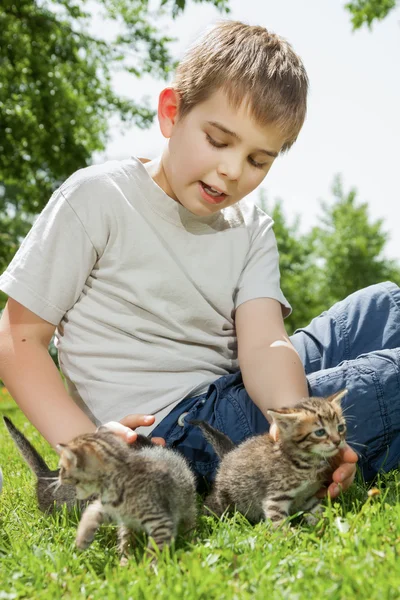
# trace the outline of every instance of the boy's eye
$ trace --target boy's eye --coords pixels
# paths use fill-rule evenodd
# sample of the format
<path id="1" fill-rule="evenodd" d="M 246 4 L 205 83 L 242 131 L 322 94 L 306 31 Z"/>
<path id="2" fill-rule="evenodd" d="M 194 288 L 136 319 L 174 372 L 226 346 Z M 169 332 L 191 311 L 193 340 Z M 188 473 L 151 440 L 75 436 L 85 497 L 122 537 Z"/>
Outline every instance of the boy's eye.
<path id="1" fill-rule="evenodd" d="M 339 433 L 343 433 L 345 430 L 345 425 L 343 424 L 339 424 L 337 428 L 337 430 Z"/>
<path id="2" fill-rule="evenodd" d="M 224 148 L 228 145 L 225 143 L 217 142 L 217 141 L 213 139 L 210 135 L 206 133 L 206 136 L 207 140 L 213 147 L 218 148 Z M 261 169 L 265 166 L 265 163 L 260 163 L 254 160 L 253 158 L 249 157 L 248 160 L 250 164 L 256 168 Z"/>
<path id="3" fill-rule="evenodd" d="M 221 148 L 226 147 L 226 144 L 217 142 L 208 134 L 206 134 L 206 137 L 209 143 L 213 146 L 217 148 Z"/>
<path id="4" fill-rule="evenodd" d="M 313 433 L 318 437 L 322 437 L 326 434 L 326 430 L 322 428 L 317 430 Z"/>
<path id="5" fill-rule="evenodd" d="M 262 168 L 265 166 L 265 163 L 260 163 L 256 161 L 250 157 L 249 156 L 249 160 L 250 164 L 257 168 L 261 169 Z"/>

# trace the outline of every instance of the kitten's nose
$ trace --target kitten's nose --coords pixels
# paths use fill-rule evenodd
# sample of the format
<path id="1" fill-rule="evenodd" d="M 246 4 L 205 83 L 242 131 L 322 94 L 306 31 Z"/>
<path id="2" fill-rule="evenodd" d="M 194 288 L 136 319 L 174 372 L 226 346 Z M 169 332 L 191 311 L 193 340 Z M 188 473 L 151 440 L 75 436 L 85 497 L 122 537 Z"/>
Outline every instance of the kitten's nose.
<path id="1" fill-rule="evenodd" d="M 339 437 L 332 437 L 331 440 L 336 446 L 339 446 L 340 442 L 341 441 Z"/>

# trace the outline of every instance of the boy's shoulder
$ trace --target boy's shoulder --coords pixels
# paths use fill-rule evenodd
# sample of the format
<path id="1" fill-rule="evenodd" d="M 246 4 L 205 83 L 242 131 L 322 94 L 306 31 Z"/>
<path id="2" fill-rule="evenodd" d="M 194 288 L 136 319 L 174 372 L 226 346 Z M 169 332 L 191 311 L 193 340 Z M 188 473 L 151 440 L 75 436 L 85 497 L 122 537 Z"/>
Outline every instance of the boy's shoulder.
<path id="1" fill-rule="evenodd" d="M 108 196 L 110 188 L 113 188 L 117 182 L 122 184 L 137 178 L 141 171 L 141 165 L 139 160 L 134 157 L 130 158 L 121 160 L 111 160 L 101 163 L 92 165 L 79 169 L 66 179 L 60 187 L 60 191 L 65 197 L 69 198 L 81 192 L 85 194 L 91 191 Z"/>

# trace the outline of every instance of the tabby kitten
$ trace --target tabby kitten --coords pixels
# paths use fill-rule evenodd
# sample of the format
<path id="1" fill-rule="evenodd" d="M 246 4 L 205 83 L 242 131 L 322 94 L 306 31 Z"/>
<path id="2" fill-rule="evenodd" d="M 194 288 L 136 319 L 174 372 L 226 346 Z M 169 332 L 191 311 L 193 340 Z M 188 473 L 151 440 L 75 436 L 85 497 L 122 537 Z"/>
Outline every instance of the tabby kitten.
<path id="1" fill-rule="evenodd" d="M 309 398 L 297 403 L 294 407 L 269 410 L 267 414 L 271 424 L 275 424 L 278 430 L 277 439 L 273 439 L 269 433 L 250 438 L 235 447 L 229 438 L 203 421 L 191 421 L 201 428 L 205 437 L 214 447 L 221 460 L 212 492 L 205 501 L 206 507 L 217 516 L 221 516 L 225 510 L 235 508 L 247 516 L 250 521 L 257 522 L 263 519 L 270 519 L 274 525 L 279 525 L 286 517 L 299 511 L 317 513 L 320 509 L 320 500 L 314 496 L 332 473 L 331 460 L 345 444 L 346 424 L 340 405 L 341 398 L 348 392 L 344 390 L 327 398 Z M 318 520 L 311 513 L 306 519 L 311 524 Z"/>
<path id="2" fill-rule="evenodd" d="M 77 530 L 76 545 L 82 550 L 90 545 L 100 524 L 107 518 L 119 523 L 119 550 L 123 558 L 121 562 L 125 562 L 130 535 L 132 531 L 144 530 L 149 536 L 148 548 L 152 548 L 154 542 L 159 549 L 171 542 L 176 535 L 180 524 L 185 531 L 195 527 L 196 513 L 196 502 L 195 479 L 184 458 L 173 450 L 152 444 L 134 450 L 116 435 L 104 427 L 100 427 L 96 433 L 81 435 L 67 444 L 60 444 L 57 448 L 60 452 L 60 483 L 75 486 L 77 498 L 84 499 L 95 493 L 99 497 L 87 507 L 83 514 Z"/>
<path id="3" fill-rule="evenodd" d="M 39 509 L 44 512 L 48 512 L 55 508 L 59 508 L 66 504 L 68 511 L 76 506 L 83 508 L 87 505 L 87 501 L 81 501 L 77 500 L 75 486 L 68 484 L 59 485 L 59 470 L 51 470 L 44 460 L 24 435 L 15 426 L 9 418 L 4 416 L 3 420 L 14 442 L 22 456 L 36 477 L 36 492 Z M 152 442 L 145 436 L 138 434 L 136 441 L 130 447 L 134 450 L 146 446 L 153 446 Z"/>
<path id="4" fill-rule="evenodd" d="M 47 464 L 23 434 L 15 426 L 10 419 L 4 416 L 3 420 L 15 444 L 26 462 L 36 477 L 36 492 L 39 508 L 44 512 L 49 511 L 55 507 L 59 507 L 65 504 L 69 510 L 77 503 L 75 491 L 74 487 L 70 485 L 61 486 L 57 486 L 59 470 L 50 470 Z"/>

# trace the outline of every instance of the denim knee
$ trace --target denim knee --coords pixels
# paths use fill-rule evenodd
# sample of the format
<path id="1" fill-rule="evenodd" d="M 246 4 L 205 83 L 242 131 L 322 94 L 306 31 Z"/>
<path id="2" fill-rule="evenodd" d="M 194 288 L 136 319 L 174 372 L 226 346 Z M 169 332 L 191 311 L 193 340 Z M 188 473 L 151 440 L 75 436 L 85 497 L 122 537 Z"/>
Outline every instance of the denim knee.
<path id="1" fill-rule="evenodd" d="M 345 299 L 332 306 L 329 310 L 312 320 L 309 326 L 297 330 L 292 337 L 292 342 L 299 354 L 307 374 L 337 366 L 342 361 L 355 359 L 359 356 L 372 352 L 400 347 L 400 288 L 392 282 L 384 282 L 367 287 L 352 294 Z"/>
<path id="2" fill-rule="evenodd" d="M 348 427 L 348 442 L 359 455 L 359 464 L 365 478 L 370 480 L 381 469 L 386 471 L 396 467 L 400 458 L 400 445 L 399 441 L 400 427 L 400 348 L 389 350 L 384 350 L 363 355 L 352 361 L 346 361 L 334 368 L 310 375 L 308 379 L 313 395 L 326 396 L 344 388 L 348 388 L 348 395 L 343 399 L 342 404 Z"/>

